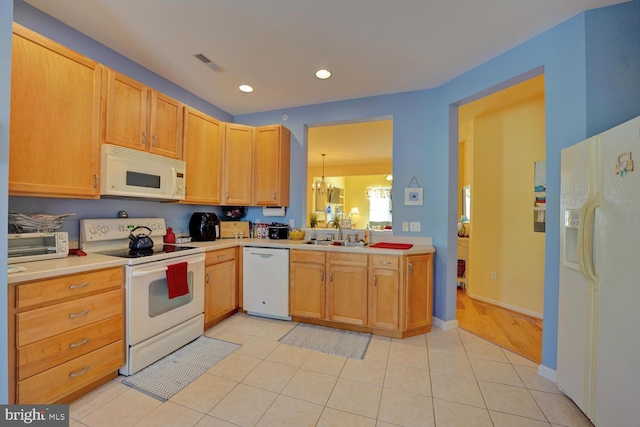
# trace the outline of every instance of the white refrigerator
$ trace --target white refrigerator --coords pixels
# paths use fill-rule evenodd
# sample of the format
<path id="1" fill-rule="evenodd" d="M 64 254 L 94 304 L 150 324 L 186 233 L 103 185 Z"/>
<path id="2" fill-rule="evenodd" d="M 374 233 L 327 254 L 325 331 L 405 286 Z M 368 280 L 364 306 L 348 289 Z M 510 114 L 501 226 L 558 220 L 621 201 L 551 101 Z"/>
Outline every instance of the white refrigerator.
<path id="1" fill-rule="evenodd" d="M 563 150 L 561 154 L 561 233 L 558 332 L 557 378 L 559 388 L 599 427 L 640 426 L 640 151 L 640 116 L 601 134 Z M 638 163 L 634 165 L 633 155 L 637 157 Z"/>

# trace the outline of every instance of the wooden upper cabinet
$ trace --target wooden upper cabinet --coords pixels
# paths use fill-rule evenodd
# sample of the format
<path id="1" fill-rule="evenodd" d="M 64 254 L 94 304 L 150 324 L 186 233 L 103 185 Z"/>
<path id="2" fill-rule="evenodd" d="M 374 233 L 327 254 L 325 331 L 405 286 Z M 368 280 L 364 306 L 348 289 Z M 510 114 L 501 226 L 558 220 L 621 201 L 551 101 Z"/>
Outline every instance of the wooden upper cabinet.
<path id="1" fill-rule="evenodd" d="M 210 204 L 220 204 L 222 200 L 222 191 L 223 133 L 223 126 L 221 122 L 214 118 L 189 107 L 184 108 L 184 137 L 183 141 L 184 151 L 183 159 L 186 163 L 186 196 L 183 203 Z"/>
<path id="2" fill-rule="evenodd" d="M 147 151 L 172 158 L 182 159 L 182 104 L 175 100 L 146 86 L 135 80 L 109 69 L 107 73 L 106 94 L 106 111 L 104 137 L 104 142 L 138 150 Z"/>
<path id="3" fill-rule="evenodd" d="M 282 125 L 274 125 L 256 128 L 254 151 L 254 195 L 253 204 L 260 206 L 288 206 L 289 202 L 290 170 L 290 131 Z"/>
<path id="4" fill-rule="evenodd" d="M 224 154 L 223 171 L 224 171 L 222 204 L 229 205 L 247 206 L 252 204 L 252 191 L 253 169 L 252 165 L 254 141 L 254 127 L 243 125 L 229 123 L 225 123 Z"/>
<path id="5" fill-rule="evenodd" d="M 9 163 L 9 194 L 13 195 L 79 198 L 99 198 L 98 178 L 100 158 L 100 101 L 103 69 L 100 64 L 14 23 L 13 28 Z"/>

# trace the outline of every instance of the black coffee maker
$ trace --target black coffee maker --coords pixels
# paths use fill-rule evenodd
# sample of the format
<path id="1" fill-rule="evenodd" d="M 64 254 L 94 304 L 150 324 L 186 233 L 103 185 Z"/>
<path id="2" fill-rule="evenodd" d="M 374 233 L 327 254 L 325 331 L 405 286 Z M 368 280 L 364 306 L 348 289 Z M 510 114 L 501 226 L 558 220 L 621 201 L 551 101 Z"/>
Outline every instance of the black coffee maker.
<path id="1" fill-rule="evenodd" d="M 192 214 L 189 223 L 189 231 L 193 241 L 213 241 L 220 237 L 220 229 L 218 217 L 215 213 L 203 212 L 196 212 Z"/>

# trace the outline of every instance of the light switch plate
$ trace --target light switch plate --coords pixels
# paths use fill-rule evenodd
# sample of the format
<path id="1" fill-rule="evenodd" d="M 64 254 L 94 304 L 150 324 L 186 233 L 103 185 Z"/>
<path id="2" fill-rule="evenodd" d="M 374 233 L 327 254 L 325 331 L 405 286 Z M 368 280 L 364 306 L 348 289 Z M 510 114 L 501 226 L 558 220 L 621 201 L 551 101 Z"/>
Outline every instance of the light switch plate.
<path id="1" fill-rule="evenodd" d="M 410 231 L 413 232 L 420 232 L 421 230 L 421 223 L 419 222 L 411 222 L 410 225 Z"/>
<path id="2" fill-rule="evenodd" d="M 405 221 L 403 222 L 402 223 L 402 231 L 406 231 L 405 232 L 409 231 L 409 223 Z"/>
<path id="3" fill-rule="evenodd" d="M 294 219 L 290 219 L 289 222 L 289 227 L 292 229 L 296 228 L 295 227 L 295 221 Z"/>

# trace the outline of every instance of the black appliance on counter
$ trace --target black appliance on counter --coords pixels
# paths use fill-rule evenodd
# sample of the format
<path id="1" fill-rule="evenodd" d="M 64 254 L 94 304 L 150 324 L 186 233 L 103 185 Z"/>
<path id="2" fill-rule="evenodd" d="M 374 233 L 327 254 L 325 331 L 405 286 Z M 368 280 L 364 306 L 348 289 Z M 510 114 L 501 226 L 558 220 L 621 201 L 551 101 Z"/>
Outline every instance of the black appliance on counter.
<path id="1" fill-rule="evenodd" d="M 289 239 L 289 226 L 285 224 L 273 222 L 272 224 L 268 225 L 268 235 L 269 239 Z"/>
<path id="2" fill-rule="evenodd" d="M 192 214 L 189 223 L 189 229 L 190 235 L 194 241 L 213 241 L 220 238 L 220 225 L 218 217 L 215 213 L 205 212 L 196 212 Z"/>

